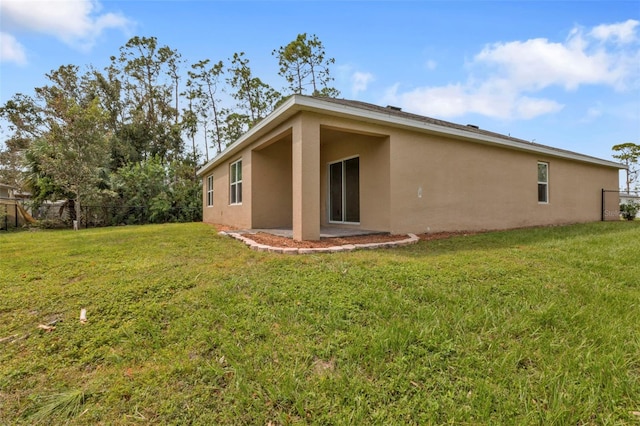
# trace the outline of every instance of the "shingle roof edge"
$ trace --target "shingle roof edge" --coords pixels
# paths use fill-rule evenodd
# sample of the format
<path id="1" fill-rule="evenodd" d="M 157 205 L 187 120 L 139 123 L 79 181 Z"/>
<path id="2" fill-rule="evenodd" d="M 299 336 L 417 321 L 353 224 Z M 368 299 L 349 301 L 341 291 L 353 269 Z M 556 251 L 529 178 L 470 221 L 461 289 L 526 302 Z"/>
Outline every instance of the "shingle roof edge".
<path id="1" fill-rule="evenodd" d="M 487 144 L 502 146 L 507 148 L 532 152 L 620 169 L 627 168 L 623 164 L 571 151 L 540 144 L 477 128 L 445 121 L 399 110 L 358 101 L 343 99 L 319 97 L 314 97 L 303 95 L 293 95 L 268 116 L 258 123 L 235 142 L 198 170 L 198 176 L 202 175 L 213 166 L 236 152 L 255 136 L 267 128 L 273 123 L 289 117 L 298 111 L 309 110 L 318 112 L 331 113 L 375 121 L 390 125 L 443 134 Z"/>

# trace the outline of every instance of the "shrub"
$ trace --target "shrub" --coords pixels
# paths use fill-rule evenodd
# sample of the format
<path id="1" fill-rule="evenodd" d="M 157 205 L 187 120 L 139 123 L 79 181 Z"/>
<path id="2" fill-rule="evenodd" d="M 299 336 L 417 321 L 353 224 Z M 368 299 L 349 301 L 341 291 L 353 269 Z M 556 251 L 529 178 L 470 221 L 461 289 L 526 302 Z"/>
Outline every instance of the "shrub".
<path id="1" fill-rule="evenodd" d="M 620 205 L 620 211 L 623 218 L 627 220 L 631 221 L 635 219 L 637 214 L 640 209 L 640 204 L 633 202 L 635 201 L 630 201 Z"/>
<path id="2" fill-rule="evenodd" d="M 44 219 L 38 221 L 35 223 L 28 226 L 29 228 L 48 229 L 60 229 L 67 228 L 69 225 L 60 219 Z"/>

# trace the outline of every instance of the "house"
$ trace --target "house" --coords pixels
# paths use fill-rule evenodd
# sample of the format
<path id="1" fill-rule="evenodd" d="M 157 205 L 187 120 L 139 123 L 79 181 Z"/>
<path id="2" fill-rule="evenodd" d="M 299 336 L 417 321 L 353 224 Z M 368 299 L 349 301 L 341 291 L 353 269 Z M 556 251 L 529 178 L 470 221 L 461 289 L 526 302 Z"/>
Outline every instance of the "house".
<path id="1" fill-rule="evenodd" d="M 203 221 L 241 228 L 290 228 L 295 240 L 318 240 L 321 226 L 347 227 L 398 234 L 466 230 L 484 230 L 595 221 L 601 220 L 602 189 L 618 187 L 618 169 L 625 167 L 617 163 L 489 132 L 472 125 L 461 125 L 408 113 L 396 107 L 383 107 L 356 101 L 294 95 L 197 172 L 203 181 Z M 618 199 L 609 198 L 606 208 L 618 209 Z"/>
<path id="2" fill-rule="evenodd" d="M 14 187 L 9 185 L 0 183 L 0 199 L 6 199 L 13 198 L 13 193 L 15 189 Z"/>
<path id="3" fill-rule="evenodd" d="M 9 185 L 0 183 L 0 230 L 7 230 L 10 228 L 15 228 L 35 221 L 26 208 L 21 204 L 30 198 L 30 194 L 21 191 L 16 187 Z"/>
<path id="4" fill-rule="evenodd" d="M 620 204 L 631 203 L 635 203 L 640 204 L 640 191 L 630 191 L 628 192 L 624 191 L 620 191 L 619 196 L 620 200 Z"/>
<path id="5" fill-rule="evenodd" d="M 14 197 L 14 192 L 17 190 L 13 186 L 0 183 L 0 230 L 7 230 L 10 228 L 18 227 L 20 224 L 20 217 L 18 210 L 16 199 Z"/>

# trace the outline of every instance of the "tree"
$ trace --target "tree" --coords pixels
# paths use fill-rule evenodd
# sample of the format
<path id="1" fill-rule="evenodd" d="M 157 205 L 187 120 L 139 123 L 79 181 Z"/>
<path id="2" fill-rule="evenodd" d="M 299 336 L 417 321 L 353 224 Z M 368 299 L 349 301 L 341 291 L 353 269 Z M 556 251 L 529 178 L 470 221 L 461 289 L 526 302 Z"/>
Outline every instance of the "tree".
<path id="1" fill-rule="evenodd" d="M 117 219 L 117 223 L 135 223 L 201 220 L 202 208 L 202 202 L 200 180 L 193 180 L 192 169 L 193 165 L 185 161 L 178 161 L 167 163 L 155 156 L 138 163 L 123 166 L 113 176 L 113 185 L 118 194 L 122 207 L 128 207 Z"/>
<path id="2" fill-rule="evenodd" d="M 194 109 L 194 101 L 199 98 L 198 91 L 191 87 L 191 81 L 187 81 L 187 89 L 185 93 L 188 101 L 188 108 L 184 109 L 183 114 L 182 127 L 186 132 L 192 143 L 193 158 L 195 164 L 197 161 L 197 153 L 195 139 L 198 129 L 198 123 L 199 121 L 197 112 Z M 196 175 L 198 169 L 194 166 L 194 178 Z M 208 159 L 208 149 L 205 147 Z"/>
<path id="3" fill-rule="evenodd" d="M 631 184 L 637 180 L 638 174 L 637 166 L 640 159 L 640 145 L 629 142 L 612 146 L 612 150 L 618 153 L 611 156 L 623 162 L 627 166 L 626 175 L 626 192 L 629 193 L 631 189 Z"/>
<path id="4" fill-rule="evenodd" d="M 224 139 L 229 144 L 238 139 L 245 133 L 247 129 L 247 125 L 250 121 L 249 117 L 245 114 L 238 113 L 229 111 L 225 116 Z"/>
<path id="5" fill-rule="evenodd" d="M 106 130 L 107 115 L 91 90 L 92 82 L 88 76 L 78 77 L 78 68 L 73 65 L 63 66 L 47 75 L 53 85 L 37 88 L 36 93 L 43 103 L 42 112 L 45 129 L 31 144 L 28 157 L 32 162 L 31 169 L 36 175 L 36 186 L 46 185 L 46 191 L 74 199 L 76 218 L 80 217 L 81 207 L 84 199 L 96 193 L 102 176 L 101 169 L 107 167 L 109 158 L 108 153 L 108 134 Z M 44 181 L 37 182 L 38 178 Z"/>
<path id="6" fill-rule="evenodd" d="M 288 89 L 294 94 L 302 94 L 307 93 L 307 88 L 311 89 L 311 94 L 315 96 L 336 97 L 341 94 L 338 90 L 327 85 L 334 79 L 330 75 L 329 66 L 335 63 L 335 59 L 326 57 L 326 53 L 323 45 L 316 35 L 307 38 L 307 33 L 297 35 L 296 39 L 272 52 L 279 60 L 279 75 L 285 78 L 289 85 Z"/>
<path id="7" fill-rule="evenodd" d="M 192 71 L 189 72 L 190 81 L 194 85 L 198 100 L 195 104 L 194 108 L 202 119 L 204 130 L 206 153 L 206 159 L 209 160 L 207 139 L 209 134 L 208 126 L 210 122 L 212 125 L 211 134 L 213 143 L 218 153 L 222 151 L 223 147 L 226 145 L 224 127 L 226 109 L 222 108 L 222 103 L 217 94 L 219 87 L 221 77 L 224 72 L 224 65 L 222 61 L 216 63 L 209 67 L 210 60 L 206 59 L 198 62 L 192 65 Z"/>
<path id="8" fill-rule="evenodd" d="M 249 60 L 244 57 L 244 52 L 239 53 L 235 53 L 231 61 L 231 65 L 229 69 L 230 76 L 227 80 L 233 91 L 231 95 L 238 101 L 238 107 L 246 113 L 247 120 L 246 127 L 250 128 L 261 119 L 267 116 L 275 107 L 282 98 L 281 94 L 267 84 L 262 82 L 259 78 L 253 76 L 248 64 Z M 235 122 L 238 123 L 237 118 L 242 117 L 244 114 L 237 114 Z"/>
<path id="9" fill-rule="evenodd" d="M 183 205 L 193 206 L 201 202 L 199 181 L 194 174 L 201 159 L 197 147 L 197 138 L 204 137 L 207 157 L 210 145 L 220 152 L 272 111 L 283 99 L 281 94 L 252 73 L 244 53 L 236 53 L 228 62 L 201 60 L 186 70 L 181 55 L 175 50 L 159 44 L 157 38 L 135 36 L 120 48 L 118 54 L 110 57 L 110 65 L 102 71 L 91 68 L 81 75 L 76 65 L 62 66 L 46 75 L 50 84 L 36 89 L 33 97 L 17 94 L 0 107 L 0 122 L 4 125 L 0 150 L 0 180 L 30 190 L 36 201 L 67 199 L 68 205 L 75 204 L 74 213 L 94 200 L 120 207 L 132 201 L 145 204 L 146 212 L 154 213 L 143 220 L 182 220 L 176 212 Z M 280 74 L 286 78 L 291 92 L 327 96 L 337 95 L 338 91 L 330 87 L 329 65 L 335 60 L 326 58 L 324 47 L 315 35 L 300 34 L 294 41 L 276 51 L 280 64 Z M 147 188 L 135 188 L 137 178 L 148 183 Z M 185 148 L 185 140 L 190 140 L 189 153 Z M 231 106 L 224 93 L 236 104 Z M 184 85 L 185 70 L 189 77 Z"/>
<path id="10" fill-rule="evenodd" d="M 22 187 L 23 181 L 22 175 L 25 158 L 25 153 L 31 144 L 32 140 L 42 135 L 42 127 L 43 123 L 40 109 L 35 100 L 28 96 L 18 93 L 0 107 L 0 117 L 5 121 L 8 137 L 3 141 L 4 148 L 0 148 L 0 181 L 18 187 Z"/>
<path id="11" fill-rule="evenodd" d="M 20 187 L 22 181 L 21 177 L 22 169 L 22 165 L 24 161 L 24 149 L 27 147 L 20 146 L 15 144 L 15 141 L 9 140 L 4 142 L 4 148 L 0 144 L 0 183 L 8 184 L 15 187 Z"/>
<path id="12" fill-rule="evenodd" d="M 110 170 L 114 171 L 130 161 L 134 161 L 138 160 L 140 156 L 139 151 L 132 142 L 133 139 L 129 133 L 129 128 L 125 123 L 124 113 L 125 107 L 122 97 L 122 83 L 118 76 L 119 71 L 112 66 L 106 69 L 107 73 L 106 75 L 96 70 L 92 71 L 95 83 L 96 95 L 100 102 L 100 105 L 107 115 L 107 127 L 110 133 L 109 141 L 110 149 Z"/>
<path id="13" fill-rule="evenodd" d="M 108 69 L 110 75 L 121 82 L 123 108 L 121 128 L 121 139 L 129 142 L 138 154 L 138 160 L 158 155 L 162 161 L 170 161 L 179 157 L 183 149 L 183 143 L 181 137 L 181 128 L 178 115 L 179 93 L 178 89 L 180 56 L 178 52 L 165 46 L 159 48 L 156 37 L 141 37 L 135 36 L 120 48 L 120 57 L 111 57 L 112 64 Z"/>

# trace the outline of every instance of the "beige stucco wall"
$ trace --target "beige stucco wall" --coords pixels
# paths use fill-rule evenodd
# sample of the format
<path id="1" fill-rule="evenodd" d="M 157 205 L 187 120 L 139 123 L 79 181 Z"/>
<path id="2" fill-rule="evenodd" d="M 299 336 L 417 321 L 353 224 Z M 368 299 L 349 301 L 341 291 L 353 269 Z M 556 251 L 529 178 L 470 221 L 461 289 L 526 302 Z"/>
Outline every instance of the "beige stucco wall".
<path id="1" fill-rule="evenodd" d="M 329 223 L 329 211 L 328 204 L 329 192 L 328 185 L 329 181 L 328 172 L 330 163 L 354 157 L 359 157 L 360 179 L 360 228 L 369 230 L 382 231 L 387 231 L 390 225 L 389 208 L 389 138 L 384 136 L 356 133 L 338 128 L 321 128 L 321 172 L 320 181 L 321 189 L 320 194 L 321 198 L 320 221 L 323 226 L 334 225 Z M 333 121 L 331 125 L 347 124 Z"/>
<path id="2" fill-rule="evenodd" d="M 616 188 L 619 174 L 616 169 L 470 142 L 405 132 L 393 133 L 391 140 L 391 201 L 392 233 L 502 229 L 531 226 L 596 221 L 601 219 L 601 188 Z M 537 165 L 538 161 L 549 162 L 549 204 L 537 203 Z"/>
<path id="3" fill-rule="evenodd" d="M 215 224 L 222 224 L 240 228 L 251 228 L 251 197 L 249 196 L 251 189 L 251 151 L 243 151 L 242 154 L 235 156 L 221 164 L 211 172 L 203 175 L 203 222 Z M 243 200 L 242 204 L 230 204 L 229 190 L 230 180 L 229 170 L 231 164 L 240 159 L 242 159 Z M 207 198 L 207 176 L 213 175 L 214 187 L 214 202 L 212 207 L 206 206 Z"/>
<path id="4" fill-rule="evenodd" d="M 293 239 L 298 240 L 318 240 L 320 236 L 320 224 L 319 219 L 320 203 L 320 118 L 317 114 L 303 112 L 295 117 L 292 121 L 292 213 Z"/>
<path id="5" fill-rule="evenodd" d="M 246 229 L 261 227 L 270 227 L 291 226 L 292 204 L 291 193 L 291 123 L 286 123 L 273 129 L 263 137 L 246 147 L 202 176 L 203 182 L 203 222 L 230 226 L 235 228 Z M 243 188 L 243 203 L 230 205 L 229 186 L 229 174 L 230 164 L 242 158 Z M 206 205 L 207 176 L 214 176 L 214 204 L 211 208 Z M 289 204 L 277 207 L 277 199 Z M 253 204 L 264 207 L 252 210 Z M 255 175 L 259 177 L 254 181 L 251 177 Z M 288 173 L 289 178 L 287 183 L 286 177 Z M 276 159 L 279 154 L 282 158 Z M 252 161 L 256 162 L 255 168 Z"/>
<path id="6" fill-rule="evenodd" d="M 601 189 L 618 187 L 618 169 L 429 134 L 307 112 L 295 115 L 214 169 L 214 207 L 206 207 L 206 173 L 203 178 L 204 221 L 243 228 L 292 227 L 298 238 L 317 238 L 320 224 L 328 225 L 327 199 L 328 163 L 355 156 L 360 156 L 360 228 L 395 233 L 502 229 L 531 226 L 596 221 L 601 219 Z M 229 205 L 229 165 L 240 157 L 243 161 L 243 205 Z M 537 200 L 537 161 L 549 162 L 549 204 L 540 204 Z M 612 211 L 618 210 L 616 197 L 608 197 L 606 208 Z"/>
<path id="7" fill-rule="evenodd" d="M 252 152 L 252 174 L 257 177 L 252 184 L 252 204 L 259 207 L 252 210 L 252 228 L 292 228 L 292 154 L 291 135 L 290 133 L 264 148 L 260 147 Z"/>
<path id="8" fill-rule="evenodd" d="M 330 162 L 358 155 L 360 159 L 361 228 L 395 233 L 501 229 L 543 225 L 598 221 L 601 217 L 601 189 L 618 187 L 618 171 L 613 168 L 461 140 L 400 129 L 390 129 L 378 125 L 333 118 L 322 118 L 321 125 L 338 131 L 322 131 L 321 178 L 321 224 L 328 225 L 327 198 L 327 169 Z M 539 161 L 549 163 L 549 203 L 537 203 L 537 165 Z M 606 199 L 606 209 L 616 210 L 618 202 L 614 196 Z"/>

